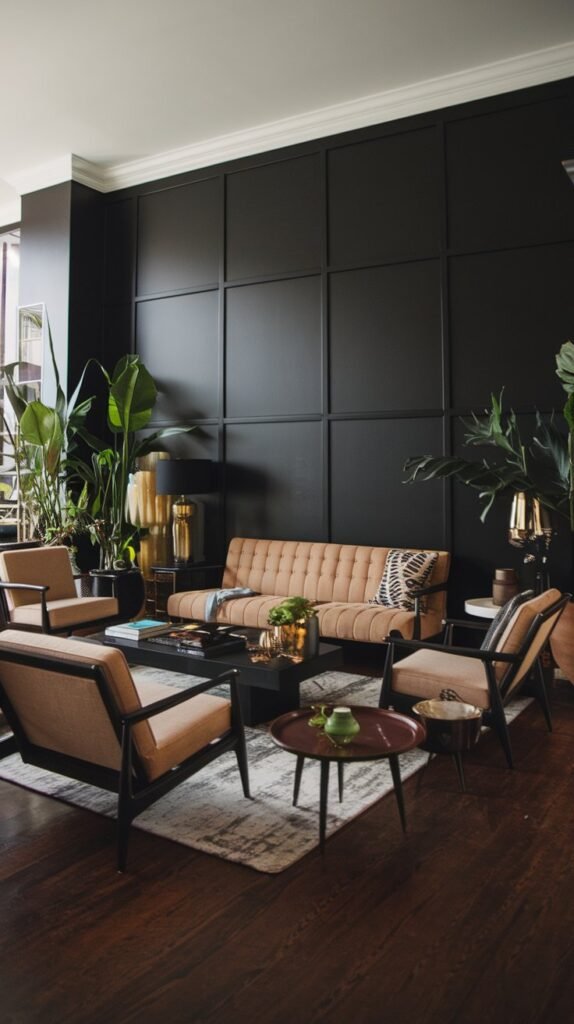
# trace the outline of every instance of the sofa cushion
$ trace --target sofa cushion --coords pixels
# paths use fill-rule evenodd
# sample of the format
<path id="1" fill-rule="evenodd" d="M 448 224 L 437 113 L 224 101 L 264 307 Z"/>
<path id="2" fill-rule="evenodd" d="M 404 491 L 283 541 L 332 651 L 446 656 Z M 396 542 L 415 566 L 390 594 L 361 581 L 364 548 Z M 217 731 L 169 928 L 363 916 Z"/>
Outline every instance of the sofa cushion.
<path id="1" fill-rule="evenodd" d="M 438 556 L 437 552 L 414 550 L 393 549 L 388 553 L 383 574 L 373 602 L 389 608 L 397 608 L 413 611 L 415 607 L 415 599 L 412 592 L 425 587 L 430 581 Z"/>
<path id="2" fill-rule="evenodd" d="M 393 631 L 397 631 L 406 639 L 413 639 L 415 617 L 413 612 L 400 609 L 393 609 L 374 604 L 338 602 L 327 602 L 318 606 L 319 627 L 321 636 L 336 639 L 380 643 Z M 421 617 L 421 639 L 440 633 L 441 625 L 441 617 L 435 612 Z"/>

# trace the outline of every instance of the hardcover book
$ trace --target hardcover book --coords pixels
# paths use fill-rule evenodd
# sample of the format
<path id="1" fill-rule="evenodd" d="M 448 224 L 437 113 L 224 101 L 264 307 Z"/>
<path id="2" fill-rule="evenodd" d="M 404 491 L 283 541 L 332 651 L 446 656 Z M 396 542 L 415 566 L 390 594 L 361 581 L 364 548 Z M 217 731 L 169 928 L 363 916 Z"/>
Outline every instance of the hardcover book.
<path id="1" fill-rule="evenodd" d="M 141 639 L 147 639 L 170 631 L 173 627 L 172 623 L 157 620 L 145 619 L 114 625 L 106 628 L 105 635 L 111 637 L 136 640 Z"/>

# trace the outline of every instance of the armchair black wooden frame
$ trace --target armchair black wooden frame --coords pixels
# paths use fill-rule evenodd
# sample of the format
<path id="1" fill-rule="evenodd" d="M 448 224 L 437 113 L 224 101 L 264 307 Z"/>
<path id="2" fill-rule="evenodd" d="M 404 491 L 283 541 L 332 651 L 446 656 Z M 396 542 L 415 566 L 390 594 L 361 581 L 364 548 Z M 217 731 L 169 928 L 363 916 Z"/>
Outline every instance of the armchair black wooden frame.
<path id="1" fill-rule="evenodd" d="M 173 694 L 128 714 L 119 712 L 112 697 L 101 666 L 94 664 L 81 664 L 51 656 L 2 650 L 0 660 L 51 672 L 61 672 L 67 676 L 93 680 L 97 688 L 121 747 L 121 767 L 119 771 L 76 758 L 30 742 L 0 681 L 0 705 L 13 732 L 17 749 L 25 762 L 118 794 L 117 815 L 117 865 L 120 873 L 126 870 L 130 823 L 150 805 L 225 752 L 234 751 L 236 755 L 244 796 L 250 798 L 246 744 L 238 692 L 238 669 L 231 669 L 214 678 Z M 151 782 L 147 779 L 133 740 L 132 730 L 134 726 L 213 688 L 224 684 L 229 686 L 231 703 L 231 727 L 229 731 L 178 765 Z M 7 749 L 1 756 L 5 756 L 12 751 Z"/>
<path id="2" fill-rule="evenodd" d="M 513 768 L 513 759 L 508 728 L 503 709 L 510 697 L 517 694 L 528 678 L 528 672 L 517 688 L 512 685 L 525 657 L 539 630 L 547 620 L 561 611 L 571 598 L 571 594 L 564 594 L 550 606 L 536 615 L 528 630 L 520 649 L 514 654 L 433 643 L 417 640 L 405 640 L 392 634 L 385 640 L 388 644 L 379 703 L 380 708 L 394 707 L 398 710 L 409 711 L 413 705 L 424 698 L 392 691 L 392 677 L 396 648 L 403 648 L 409 651 L 428 650 L 480 660 L 484 666 L 491 707 L 483 711 L 483 721 L 494 729 L 499 738 L 509 767 Z M 549 731 L 552 731 L 551 709 L 539 653 L 534 662 L 530 683 L 533 695 L 541 706 Z M 442 621 L 447 630 L 447 637 L 451 639 L 453 626 L 482 628 L 476 624 L 461 620 L 447 619 Z M 501 683 L 496 679 L 495 664 L 505 663 L 510 666 Z"/>
<path id="3" fill-rule="evenodd" d="M 40 632 L 51 635 L 70 635 L 75 631 L 95 625 L 103 626 L 105 622 L 111 624 L 121 621 L 120 615 L 82 621 L 65 627 L 55 628 L 51 627 L 46 596 L 50 588 L 49 585 L 39 584 L 12 583 L 0 581 L 0 616 L 5 627 L 27 631 Z M 42 622 L 41 629 L 31 624 L 12 622 L 10 618 L 10 613 L 6 599 L 6 592 L 11 590 L 24 590 L 40 594 L 41 618 Z M 117 598 L 115 582 L 113 596 Z"/>
<path id="4" fill-rule="evenodd" d="M 443 590 L 447 590 L 448 583 L 444 581 L 441 583 L 427 586 L 418 589 L 411 592 L 410 596 L 414 598 L 414 613 L 413 640 L 418 641 L 421 635 L 421 621 L 422 603 L 427 595 L 439 592 Z"/>

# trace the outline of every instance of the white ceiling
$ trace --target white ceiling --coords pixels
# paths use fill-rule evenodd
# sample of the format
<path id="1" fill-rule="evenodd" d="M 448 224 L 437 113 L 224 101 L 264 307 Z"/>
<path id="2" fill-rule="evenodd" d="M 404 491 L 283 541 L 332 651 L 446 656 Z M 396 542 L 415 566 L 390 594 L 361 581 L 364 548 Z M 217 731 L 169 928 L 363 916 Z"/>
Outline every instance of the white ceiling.
<path id="1" fill-rule="evenodd" d="M 69 0 L 0 0 L 1 55 L 0 60 L 0 224 L 19 219 L 18 194 L 74 176 L 104 190 L 196 166 L 426 109 L 574 74 L 574 3 L 570 0 L 315 0 L 101 0 L 94 4 Z M 71 163 L 71 153 L 88 162 Z"/>

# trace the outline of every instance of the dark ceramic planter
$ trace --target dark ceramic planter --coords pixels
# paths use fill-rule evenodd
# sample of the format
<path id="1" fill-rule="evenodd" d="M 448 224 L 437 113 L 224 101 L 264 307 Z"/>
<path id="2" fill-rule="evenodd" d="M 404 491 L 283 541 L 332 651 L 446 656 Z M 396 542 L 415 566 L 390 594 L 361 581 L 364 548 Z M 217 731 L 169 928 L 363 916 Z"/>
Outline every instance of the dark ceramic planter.
<path id="1" fill-rule="evenodd" d="M 97 597 L 117 596 L 119 607 L 119 615 L 127 620 L 134 618 L 141 613 L 145 604 L 145 586 L 143 576 L 139 569 L 131 569 L 127 570 L 93 570 L 89 573 L 93 581 L 93 594 Z"/>

